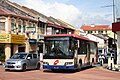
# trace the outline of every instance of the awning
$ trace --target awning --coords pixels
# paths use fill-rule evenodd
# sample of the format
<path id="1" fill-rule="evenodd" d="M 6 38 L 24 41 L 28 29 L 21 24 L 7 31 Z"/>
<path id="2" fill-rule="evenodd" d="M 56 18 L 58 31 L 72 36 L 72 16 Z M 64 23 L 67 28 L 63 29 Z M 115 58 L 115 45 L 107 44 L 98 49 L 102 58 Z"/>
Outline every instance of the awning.
<path id="1" fill-rule="evenodd" d="M 62 26 L 50 23 L 48 23 L 47 26 L 51 26 L 57 28 L 64 29 Z"/>

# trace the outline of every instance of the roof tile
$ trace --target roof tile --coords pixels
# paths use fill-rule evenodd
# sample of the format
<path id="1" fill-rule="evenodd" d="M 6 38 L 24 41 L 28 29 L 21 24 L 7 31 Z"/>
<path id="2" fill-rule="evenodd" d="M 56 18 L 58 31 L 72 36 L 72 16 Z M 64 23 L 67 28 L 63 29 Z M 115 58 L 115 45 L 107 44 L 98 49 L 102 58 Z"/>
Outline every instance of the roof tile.
<path id="1" fill-rule="evenodd" d="M 85 25 L 81 27 L 81 29 L 89 31 L 87 30 L 112 30 L 111 26 L 110 28 L 109 25 L 95 25 L 93 26 Z"/>

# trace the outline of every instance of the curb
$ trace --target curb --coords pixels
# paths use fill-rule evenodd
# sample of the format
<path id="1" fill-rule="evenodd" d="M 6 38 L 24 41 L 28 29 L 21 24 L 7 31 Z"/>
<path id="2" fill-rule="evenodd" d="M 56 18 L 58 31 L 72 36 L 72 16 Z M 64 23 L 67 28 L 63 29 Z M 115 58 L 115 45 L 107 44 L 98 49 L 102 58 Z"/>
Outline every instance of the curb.
<path id="1" fill-rule="evenodd" d="M 116 68 L 112 68 L 111 70 L 111 67 L 107 66 L 103 67 L 107 69 L 108 69 L 108 70 L 120 72 L 120 69 Z"/>

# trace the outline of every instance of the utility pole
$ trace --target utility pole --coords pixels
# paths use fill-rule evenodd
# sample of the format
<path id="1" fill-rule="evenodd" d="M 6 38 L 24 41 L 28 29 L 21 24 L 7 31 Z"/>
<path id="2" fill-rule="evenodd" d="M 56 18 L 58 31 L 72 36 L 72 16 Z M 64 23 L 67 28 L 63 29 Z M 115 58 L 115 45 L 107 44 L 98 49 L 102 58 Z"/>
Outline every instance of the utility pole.
<path id="1" fill-rule="evenodd" d="M 115 0 L 113 0 L 113 23 L 117 22 L 116 21 L 115 14 Z M 117 55 L 116 50 L 116 39 L 115 35 L 116 36 L 114 31 L 114 45 L 113 49 L 114 51 L 114 55 L 118 56 Z M 117 62 L 117 58 L 115 56 L 116 60 Z"/>
<path id="2" fill-rule="evenodd" d="M 116 49 L 116 45 L 115 41 L 116 43 L 115 33 L 114 31 L 114 40 L 113 38 L 114 42 L 113 40 L 114 44 L 113 42 L 112 47 L 113 50 L 111 54 L 111 60 L 112 61 L 114 62 L 112 64 L 112 62 L 111 63 L 110 69 L 112 70 L 113 68 L 113 64 L 115 64 L 116 64 L 117 59 L 116 56 L 117 56 Z M 114 5 L 115 1 L 113 0 L 113 23 L 115 23 L 115 3 Z M 112 53 L 114 53 L 114 56 L 112 56 Z"/>
<path id="3" fill-rule="evenodd" d="M 115 1 L 113 0 L 113 21 L 115 24 Z"/>
<path id="4" fill-rule="evenodd" d="M 116 60 L 115 59 L 115 63 L 116 63 L 117 59 L 116 57 L 117 57 L 117 55 L 116 52 L 116 40 L 115 35 L 116 37 L 115 33 L 114 31 L 114 37 L 112 46 L 112 50 L 113 50 L 111 54 L 111 60 L 113 60 L 113 62 L 115 58 Z M 117 22 L 116 21 L 115 14 L 115 0 L 112 0 L 112 5 L 103 6 L 102 8 L 107 7 L 112 7 L 112 12 L 113 16 L 112 14 L 113 18 L 113 23 Z M 113 64 L 111 62 L 110 67 L 112 69 Z M 113 58 L 112 53 L 114 53 L 114 56 L 115 54 L 116 56 L 115 56 Z"/>

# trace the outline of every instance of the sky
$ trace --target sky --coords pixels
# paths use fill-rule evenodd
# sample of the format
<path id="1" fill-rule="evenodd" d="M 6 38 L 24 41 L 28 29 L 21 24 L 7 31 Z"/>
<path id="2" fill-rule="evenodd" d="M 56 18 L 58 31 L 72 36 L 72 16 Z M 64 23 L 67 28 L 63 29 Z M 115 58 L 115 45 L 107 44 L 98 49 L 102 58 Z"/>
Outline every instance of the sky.
<path id="1" fill-rule="evenodd" d="M 78 29 L 83 25 L 89 25 L 93 24 L 98 25 L 110 25 L 110 27 L 113 21 L 112 16 L 113 18 L 112 13 L 112 6 L 108 7 L 104 7 L 107 6 L 112 5 L 112 1 L 114 0 L 11 0 L 9 1 L 15 2 L 23 6 L 25 6 L 29 8 L 33 9 L 49 17 L 50 16 L 51 16 L 57 19 L 60 19 L 72 25 L 77 29 Z"/>

